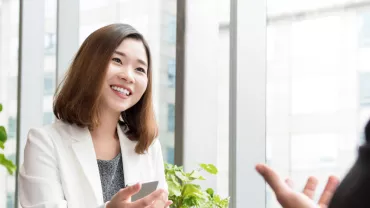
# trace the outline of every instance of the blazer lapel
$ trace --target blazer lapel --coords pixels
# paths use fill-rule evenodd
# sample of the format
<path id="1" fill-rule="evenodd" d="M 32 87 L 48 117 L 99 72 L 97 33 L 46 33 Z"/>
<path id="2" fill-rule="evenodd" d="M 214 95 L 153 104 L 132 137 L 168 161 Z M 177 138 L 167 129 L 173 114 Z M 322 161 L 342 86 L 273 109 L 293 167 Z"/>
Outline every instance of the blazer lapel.
<path id="1" fill-rule="evenodd" d="M 90 132 L 87 128 L 81 129 L 82 128 L 76 129 L 79 127 L 75 127 L 72 134 L 75 142 L 72 144 L 72 148 L 81 166 L 84 173 L 88 180 L 95 195 L 96 200 L 98 205 L 102 204 L 104 203 L 100 177 L 99 170 L 96 158 L 96 156 L 91 136 Z"/>
<path id="2" fill-rule="evenodd" d="M 133 185 L 137 183 L 143 181 L 140 181 L 142 172 L 140 160 L 141 159 L 140 155 L 135 152 L 136 141 L 130 141 L 124 133 L 123 127 L 119 125 L 117 125 L 117 131 L 119 138 L 120 142 L 121 152 L 123 164 L 123 169 L 125 181 L 125 185 Z"/>

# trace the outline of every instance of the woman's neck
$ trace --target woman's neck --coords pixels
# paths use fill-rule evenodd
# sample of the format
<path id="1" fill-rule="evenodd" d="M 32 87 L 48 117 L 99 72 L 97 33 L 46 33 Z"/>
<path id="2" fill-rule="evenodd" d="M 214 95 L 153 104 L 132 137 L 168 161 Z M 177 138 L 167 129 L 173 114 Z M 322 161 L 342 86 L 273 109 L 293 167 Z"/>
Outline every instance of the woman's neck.
<path id="1" fill-rule="evenodd" d="M 107 111 L 101 111 L 99 115 L 99 126 L 97 126 L 92 132 L 91 130 L 92 137 L 94 140 L 117 139 L 117 133 L 116 129 L 120 114 L 118 113 Z"/>

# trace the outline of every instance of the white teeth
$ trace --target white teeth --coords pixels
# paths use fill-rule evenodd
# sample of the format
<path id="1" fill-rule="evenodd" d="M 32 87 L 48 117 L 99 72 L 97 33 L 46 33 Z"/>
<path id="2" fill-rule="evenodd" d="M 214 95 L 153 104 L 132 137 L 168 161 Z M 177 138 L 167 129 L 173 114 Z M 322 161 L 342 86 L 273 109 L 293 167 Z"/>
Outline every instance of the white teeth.
<path id="1" fill-rule="evenodd" d="M 119 87 L 115 86 L 111 86 L 112 89 L 119 92 L 128 96 L 129 94 L 130 96 L 130 92 L 126 89 Z"/>

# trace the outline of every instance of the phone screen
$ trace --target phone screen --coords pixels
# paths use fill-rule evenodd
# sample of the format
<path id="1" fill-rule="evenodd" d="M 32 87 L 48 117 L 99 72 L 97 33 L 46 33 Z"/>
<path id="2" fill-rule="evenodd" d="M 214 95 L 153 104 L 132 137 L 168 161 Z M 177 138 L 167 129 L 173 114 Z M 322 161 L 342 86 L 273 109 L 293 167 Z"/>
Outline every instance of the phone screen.
<path id="1" fill-rule="evenodd" d="M 136 194 L 132 196 L 131 201 L 133 202 L 144 197 L 145 197 L 150 194 L 156 190 L 158 185 L 158 181 L 152 181 L 154 182 L 143 183 L 141 184 L 141 188 L 139 192 Z"/>

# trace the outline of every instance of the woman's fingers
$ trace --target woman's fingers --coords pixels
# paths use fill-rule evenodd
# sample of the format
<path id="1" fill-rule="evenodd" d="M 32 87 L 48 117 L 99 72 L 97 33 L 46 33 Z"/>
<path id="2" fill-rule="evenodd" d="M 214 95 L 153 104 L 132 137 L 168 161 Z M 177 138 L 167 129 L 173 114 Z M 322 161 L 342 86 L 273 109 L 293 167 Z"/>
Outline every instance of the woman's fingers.
<path id="1" fill-rule="evenodd" d="M 132 185 L 134 186 L 129 186 L 120 190 L 117 194 L 118 194 L 118 199 L 120 200 L 127 201 L 131 199 L 131 195 L 132 196 L 139 192 L 141 188 L 141 184 L 137 183 L 139 184 Z"/>
<path id="2" fill-rule="evenodd" d="M 311 176 L 307 181 L 305 186 L 303 190 L 303 194 L 304 194 L 311 199 L 313 199 L 318 183 L 318 180 L 314 177 Z"/>
<path id="3" fill-rule="evenodd" d="M 292 190 L 294 188 L 294 184 L 292 180 L 289 178 L 288 177 L 285 181 L 285 182 Z"/>
<path id="4" fill-rule="evenodd" d="M 277 173 L 269 167 L 263 164 L 258 164 L 256 167 L 257 172 L 262 176 L 275 193 L 277 195 L 288 192 L 290 188 L 289 187 L 285 182 L 281 180 Z"/>
<path id="5" fill-rule="evenodd" d="M 166 202 L 165 208 L 168 208 L 173 202 L 170 200 Z"/>
<path id="6" fill-rule="evenodd" d="M 132 203 L 132 205 L 134 205 L 138 207 L 144 207 L 151 206 L 153 203 L 154 202 L 158 200 L 163 201 L 163 196 L 165 193 L 166 192 L 162 189 L 158 189 L 147 196 Z"/>
<path id="7" fill-rule="evenodd" d="M 330 176 L 325 187 L 323 192 L 319 200 L 319 206 L 323 208 L 329 207 L 328 206 L 333 195 L 336 190 L 336 189 L 339 184 L 340 183 L 338 178 L 334 176 Z"/>

